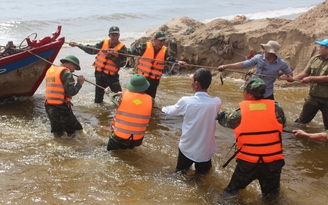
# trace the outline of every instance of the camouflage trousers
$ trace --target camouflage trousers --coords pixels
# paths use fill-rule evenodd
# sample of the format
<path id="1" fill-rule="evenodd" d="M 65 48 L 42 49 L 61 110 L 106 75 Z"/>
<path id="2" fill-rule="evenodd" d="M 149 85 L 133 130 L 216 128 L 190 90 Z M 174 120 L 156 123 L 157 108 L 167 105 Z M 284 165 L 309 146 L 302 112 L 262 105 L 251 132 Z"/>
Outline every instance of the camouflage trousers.
<path id="1" fill-rule="evenodd" d="M 83 130 L 82 126 L 73 113 L 71 108 L 70 108 L 65 105 L 57 105 L 59 106 L 49 105 L 45 104 L 45 109 L 51 124 L 51 133 L 53 133 L 57 136 L 62 136 L 65 131 L 69 137 L 71 135 L 77 130 Z"/>

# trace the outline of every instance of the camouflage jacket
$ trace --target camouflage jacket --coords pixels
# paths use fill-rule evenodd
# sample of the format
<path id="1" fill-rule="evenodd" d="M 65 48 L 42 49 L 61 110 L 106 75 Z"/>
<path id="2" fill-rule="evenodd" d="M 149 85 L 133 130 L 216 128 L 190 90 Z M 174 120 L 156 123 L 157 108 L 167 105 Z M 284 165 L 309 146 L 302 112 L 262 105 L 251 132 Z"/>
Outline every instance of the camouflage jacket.
<path id="1" fill-rule="evenodd" d="M 71 97 L 77 94 L 82 87 L 82 85 L 77 82 L 76 85 L 72 73 L 70 71 L 64 70 L 61 74 L 61 78 L 64 88 L 65 92 L 65 96 Z"/>

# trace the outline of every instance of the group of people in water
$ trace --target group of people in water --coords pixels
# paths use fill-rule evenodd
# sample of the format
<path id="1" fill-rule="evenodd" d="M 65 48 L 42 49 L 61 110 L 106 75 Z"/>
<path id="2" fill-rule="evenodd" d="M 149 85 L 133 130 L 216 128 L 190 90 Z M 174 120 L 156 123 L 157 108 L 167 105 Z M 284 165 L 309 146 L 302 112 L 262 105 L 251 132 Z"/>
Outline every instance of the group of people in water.
<path id="1" fill-rule="evenodd" d="M 256 55 L 250 59 L 232 64 L 221 65 L 216 69 L 221 73 L 228 69 L 241 69 L 256 66 L 255 72 L 246 81 L 242 87 L 244 99 L 236 110 L 232 112 L 220 111 L 222 100 L 217 97 L 210 97 L 207 91 L 212 81 L 212 72 L 205 68 L 198 68 L 194 73 L 191 80 L 191 86 L 194 92 L 194 96 L 184 96 L 176 104 L 162 107 L 161 111 L 170 116 L 183 116 L 182 131 L 179 143 L 179 152 L 175 172 L 183 173 L 195 164 L 195 173 L 204 174 L 212 168 L 212 158 L 217 149 L 215 138 L 216 121 L 222 126 L 230 128 L 234 130 L 236 141 L 236 150 L 234 154 L 224 167 L 235 157 L 237 164 L 230 182 L 224 190 L 225 193 L 233 194 L 244 188 L 254 180 L 258 178 L 263 196 L 271 196 L 279 192 L 281 170 L 285 163 L 282 149 L 281 136 L 286 123 L 286 118 L 282 107 L 274 99 L 273 85 L 280 72 L 286 74 L 279 78 L 289 82 L 300 81 L 304 83 L 310 83 L 310 89 L 299 118 L 294 122 L 306 124 L 310 122 L 319 110 L 322 112 L 326 133 L 307 133 L 301 130 L 294 130 L 295 137 L 306 137 L 323 142 L 328 142 L 328 75 L 328 39 L 316 42 L 319 46 L 319 53 L 311 58 L 303 72 L 295 76 L 285 61 L 280 58 L 279 52 L 280 46 L 278 42 L 270 40 L 267 44 L 261 44 L 264 53 Z M 111 93 L 111 99 L 117 107 L 111 126 L 112 130 L 109 136 L 107 150 L 130 149 L 141 145 L 151 116 L 157 90 L 163 71 L 166 62 L 176 63 L 183 67 L 188 66 L 186 62 L 177 60 L 170 55 L 165 45 L 166 35 L 161 31 L 156 32 L 152 41 L 143 43 L 133 49 L 129 49 L 119 40 L 120 30 L 116 25 L 109 29 L 108 38 L 95 45 L 84 45 L 73 42 L 68 43 L 72 48 L 76 46 L 88 53 L 97 55 L 94 62 L 96 85 L 94 103 L 103 103 L 104 93 Z M 79 92 L 85 79 L 82 75 L 78 76 L 76 84 L 72 74 L 76 70 L 81 70 L 79 60 L 74 56 L 70 55 L 60 60 L 62 65 L 51 67 L 46 74 L 45 108 L 51 125 L 51 132 L 56 137 L 66 136 L 74 137 L 76 131 L 82 130 L 82 126 L 73 113 L 72 108 L 71 98 Z M 119 69 L 125 65 L 126 54 L 131 54 L 139 56 L 136 72 L 131 78 L 123 92 L 119 80 Z"/>

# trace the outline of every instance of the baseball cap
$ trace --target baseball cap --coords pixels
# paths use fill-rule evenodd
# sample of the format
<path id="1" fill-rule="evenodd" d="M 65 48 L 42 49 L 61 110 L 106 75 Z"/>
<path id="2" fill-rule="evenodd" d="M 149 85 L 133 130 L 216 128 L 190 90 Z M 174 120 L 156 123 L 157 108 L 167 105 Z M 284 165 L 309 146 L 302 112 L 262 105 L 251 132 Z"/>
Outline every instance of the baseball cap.
<path id="1" fill-rule="evenodd" d="M 116 26 L 112 26 L 111 28 L 110 26 L 109 33 L 109 34 L 113 34 L 118 33 L 119 35 L 120 31 L 119 28 Z"/>
<path id="2" fill-rule="evenodd" d="M 275 54 L 278 58 L 279 56 L 279 51 L 281 47 L 279 43 L 275 41 L 271 40 L 266 44 L 261 44 L 261 46 L 266 52 Z"/>
<path id="3" fill-rule="evenodd" d="M 265 93 L 266 85 L 263 80 L 257 77 L 252 77 L 248 79 L 240 88 L 247 91 L 249 93 L 253 94 L 255 96 L 259 97 L 263 97 L 264 93 Z"/>
<path id="4" fill-rule="evenodd" d="M 158 40 L 165 40 L 166 38 L 166 36 L 164 32 L 160 31 L 159 31 L 155 33 L 154 38 L 156 38 Z"/>
<path id="5" fill-rule="evenodd" d="M 325 39 L 321 41 L 316 41 L 316 44 L 322 45 L 328 47 L 328 39 Z"/>

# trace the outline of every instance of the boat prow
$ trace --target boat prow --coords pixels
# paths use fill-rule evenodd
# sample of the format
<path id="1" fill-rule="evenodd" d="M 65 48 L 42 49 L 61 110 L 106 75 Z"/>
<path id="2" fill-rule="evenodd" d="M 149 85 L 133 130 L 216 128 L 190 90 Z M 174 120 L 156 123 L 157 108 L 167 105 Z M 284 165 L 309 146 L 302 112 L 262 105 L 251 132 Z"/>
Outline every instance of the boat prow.
<path id="1" fill-rule="evenodd" d="M 52 34 L 52 36 L 47 36 L 40 40 L 30 40 L 29 36 L 20 44 L 18 48 L 12 44 L 6 47 L 0 54 L 0 98 L 6 98 L 16 96 L 32 96 L 38 88 L 45 76 L 46 72 L 50 67 L 54 61 L 57 55 L 65 41 L 64 37 L 57 38 L 59 37 L 61 29 L 59 25 L 57 31 Z M 24 48 L 21 47 L 22 43 L 26 40 L 28 46 Z"/>

